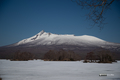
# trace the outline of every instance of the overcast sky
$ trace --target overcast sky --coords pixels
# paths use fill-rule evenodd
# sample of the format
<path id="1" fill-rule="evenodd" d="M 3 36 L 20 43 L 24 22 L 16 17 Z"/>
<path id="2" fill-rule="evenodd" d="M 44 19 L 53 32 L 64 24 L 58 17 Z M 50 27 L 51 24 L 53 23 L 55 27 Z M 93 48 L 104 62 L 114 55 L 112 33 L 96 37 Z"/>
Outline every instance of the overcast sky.
<path id="1" fill-rule="evenodd" d="M 107 41 L 111 42 L 120 43 L 120 1 L 114 1 L 112 5 L 111 4 L 111 9 L 106 11 L 104 14 L 105 18 L 106 16 L 106 20 L 105 22 L 107 23 L 102 30 L 98 30 L 100 29 L 96 26 L 92 28 L 90 20 L 86 20 L 86 16 L 84 16 L 90 12 L 87 10 L 81 9 L 81 7 L 74 2 L 73 2 L 70 0 L 0 0 L 0 46 L 3 46 L 18 42 L 19 41 L 26 38 L 33 36 L 38 33 L 42 30 L 46 31 L 44 32 L 49 32 L 57 34 L 73 34 L 77 36 L 85 35 L 89 35 L 94 36 Z"/>

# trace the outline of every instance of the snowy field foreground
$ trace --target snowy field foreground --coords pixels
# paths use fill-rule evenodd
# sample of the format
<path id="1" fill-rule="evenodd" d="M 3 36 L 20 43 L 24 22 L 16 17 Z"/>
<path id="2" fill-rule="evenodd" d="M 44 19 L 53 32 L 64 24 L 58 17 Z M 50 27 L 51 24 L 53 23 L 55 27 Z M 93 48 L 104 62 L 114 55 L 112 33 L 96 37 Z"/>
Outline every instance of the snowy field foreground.
<path id="1" fill-rule="evenodd" d="M 82 63 L 82 61 L 44 61 L 40 60 L 26 61 L 14 61 L 4 60 L 0 60 L 0 76 L 2 79 L 3 80 L 120 80 L 120 61 L 119 61 L 116 63 L 110 64 L 106 64 L 90 63 Z M 114 76 L 100 76 L 98 75 L 102 73 L 105 74 L 114 74 Z"/>

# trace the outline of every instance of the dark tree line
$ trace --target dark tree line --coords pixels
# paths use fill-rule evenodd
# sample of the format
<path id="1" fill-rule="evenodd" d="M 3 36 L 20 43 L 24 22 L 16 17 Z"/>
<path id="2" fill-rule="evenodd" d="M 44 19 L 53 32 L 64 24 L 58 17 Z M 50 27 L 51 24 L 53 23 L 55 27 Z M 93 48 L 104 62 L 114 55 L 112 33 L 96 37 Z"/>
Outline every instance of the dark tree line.
<path id="1" fill-rule="evenodd" d="M 101 50 L 103 51 L 99 51 L 98 55 L 99 61 L 99 63 L 109 63 L 116 62 L 114 57 L 114 53 L 113 53 L 108 50 Z"/>
<path id="2" fill-rule="evenodd" d="M 96 57 L 93 52 L 89 52 L 88 54 L 87 52 L 86 59 L 86 60 L 90 60 L 90 62 L 96 62 Z"/>
<path id="3" fill-rule="evenodd" d="M 80 60 L 80 55 L 77 54 L 72 51 L 66 51 L 62 49 L 62 50 L 57 51 L 51 50 L 48 51 L 44 56 L 44 60 L 53 61 L 73 61 Z"/>
<path id="4" fill-rule="evenodd" d="M 105 63 L 109 63 L 116 62 L 115 58 L 114 57 L 114 53 L 113 53 L 108 50 L 104 50 L 104 49 L 100 51 L 97 51 L 97 54 L 93 53 L 95 52 L 91 52 L 87 53 L 86 57 L 84 61 L 84 63 L 91 62 Z M 97 60 L 99 61 L 96 61 Z"/>
<path id="5" fill-rule="evenodd" d="M 32 53 L 28 52 L 23 52 L 17 51 L 16 53 L 15 51 L 13 58 L 10 60 L 13 61 L 11 60 L 16 61 L 24 61 L 33 60 L 34 59 L 34 55 Z"/>

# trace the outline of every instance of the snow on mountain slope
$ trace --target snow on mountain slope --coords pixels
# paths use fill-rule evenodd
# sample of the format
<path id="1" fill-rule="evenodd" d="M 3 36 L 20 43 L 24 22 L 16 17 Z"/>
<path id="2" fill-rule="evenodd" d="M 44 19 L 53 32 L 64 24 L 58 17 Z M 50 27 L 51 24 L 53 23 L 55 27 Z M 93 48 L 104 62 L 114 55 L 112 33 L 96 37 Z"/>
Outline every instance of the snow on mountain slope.
<path id="1" fill-rule="evenodd" d="M 86 47 L 91 46 L 95 46 L 105 48 L 117 48 L 117 46 L 120 46 L 120 44 L 113 43 L 105 41 L 96 37 L 87 35 L 77 36 L 71 35 L 65 34 L 67 35 L 61 35 L 44 32 L 42 29 L 42 31 L 35 35 L 35 36 L 22 40 L 17 43 L 11 46 L 27 45 L 29 47 L 40 45 L 70 45 L 81 46 Z"/>
<path id="2" fill-rule="evenodd" d="M 63 44 L 68 45 L 74 45 L 87 46 L 91 45 L 100 46 L 105 44 L 107 42 L 103 40 L 95 37 L 93 36 L 84 35 L 80 36 L 68 35 L 61 35 L 44 32 L 43 30 L 34 36 L 23 40 L 18 42 L 18 43 L 15 44 L 15 46 L 26 44 L 29 44 L 33 46 L 40 45 L 65 45 Z"/>

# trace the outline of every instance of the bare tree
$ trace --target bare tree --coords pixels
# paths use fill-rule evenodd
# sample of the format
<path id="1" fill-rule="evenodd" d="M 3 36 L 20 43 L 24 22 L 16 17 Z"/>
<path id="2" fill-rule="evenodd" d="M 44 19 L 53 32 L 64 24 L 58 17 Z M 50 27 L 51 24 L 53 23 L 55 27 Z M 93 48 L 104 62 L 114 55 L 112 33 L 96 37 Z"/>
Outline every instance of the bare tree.
<path id="1" fill-rule="evenodd" d="M 93 52 L 89 52 L 88 54 L 87 52 L 86 59 L 91 60 L 91 62 L 95 62 L 92 60 L 95 60 L 95 56 Z"/>
<path id="2" fill-rule="evenodd" d="M 46 61 L 46 60 L 50 61 L 48 60 L 53 61 L 75 61 L 80 60 L 80 55 L 77 54 L 72 51 L 66 51 L 62 49 L 61 50 L 54 52 L 56 51 L 51 50 L 47 52 L 44 56 L 44 60 Z"/>
<path id="3" fill-rule="evenodd" d="M 115 54 L 112 52 L 108 50 L 102 49 L 104 50 L 98 51 L 98 55 L 99 63 L 109 63 L 116 62 L 115 58 L 114 57 Z"/>
<path id="4" fill-rule="evenodd" d="M 54 50 L 49 50 L 44 56 L 44 60 L 48 60 L 53 61 L 51 60 L 56 60 L 57 56 L 56 58 L 56 54 Z"/>
<path id="5" fill-rule="evenodd" d="M 33 60 L 34 59 L 34 55 L 32 53 L 28 52 L 26 52 L 16 51 L 14 54 L 13 58 L 10 60 L 13 61 L 11 60 L 16 61 L 24 61 Z"/>
<path id="6" fill-rule="evenodd" d="M 93 21 L 94 22 L 93 26 L 96 25 L 98 25 L 99 28 L 102 29 L 105 23 L 104 24 L 105 18 L 104 16 L 103 18 L 103 14 L 108 8 L 109 10 L 110 5 L 116 0 L 70 0 L 74 2 L 75 2 L 80 6 L 83 8 L 81 9 L 85 8 L 90 10 L 90 11 L 87 16 L 87 19 L 89 19 Z"/>

